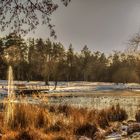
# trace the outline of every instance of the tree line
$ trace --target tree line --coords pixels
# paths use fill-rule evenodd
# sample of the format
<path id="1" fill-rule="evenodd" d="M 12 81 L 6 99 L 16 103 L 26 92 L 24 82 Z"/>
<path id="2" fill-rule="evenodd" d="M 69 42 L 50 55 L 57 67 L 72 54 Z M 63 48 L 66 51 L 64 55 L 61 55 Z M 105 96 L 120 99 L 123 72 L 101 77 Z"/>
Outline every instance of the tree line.
<path id="1" fill-rule="evenodd" d="M 60 43 L 53 42 L 49 39 L 44 40 L 40 38 L 39 39 L 29 38 L 25 41 L 22 37 L 15 34 L 11 34 L 0 39 L 0 79 L 7 79 L 7 70 L 9 65 L 12 65 L 14 72 L 14 76 L 15 80 L 25 80 L 29 81 L 34 80 L 38 80 L 45 81 L 46 85 L 51 81 L 55 81 L 57 85 L 57 81 L 83 81 L 106 82 L 124 83 L 133 82 L 140 82 L 140 62 L 139 53 L 135 53 L 113 52 L 111 55 L 107 56 L 103 53 L 98 51 L 92 51 L 85 45 L 80 52 L 75 52 L 74 47 L 70 43 L 69 49 L 65 49 L 63 45 Z"/>

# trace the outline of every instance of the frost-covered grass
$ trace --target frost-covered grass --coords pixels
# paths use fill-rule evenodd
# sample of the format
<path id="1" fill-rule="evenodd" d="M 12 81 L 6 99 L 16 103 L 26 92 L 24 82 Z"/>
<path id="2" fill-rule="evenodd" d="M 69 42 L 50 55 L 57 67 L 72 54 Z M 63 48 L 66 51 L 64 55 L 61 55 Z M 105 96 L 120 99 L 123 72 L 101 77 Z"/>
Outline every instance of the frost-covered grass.
<path id="1" fill-rule="evenodd" d="M 53 105 L 57 104 L 62 105 L 69 104 L 73 106 L 91 108 L 95 108 L 100 110 L 101 109 L 108 108 L 113 105 L 116 106 L 114 105 L 120 104 L 120 106 L 124 108 L 127 112 L 130 120 L 135 118 L 135 112 L 140 109 L 140 95 L 138 92 L 124 91 L 113 91 L 109 92 L 105 91 L 107 92 L 77 92 L 71 93 L 73 92 L 67 93 L 58 93 L 52 94 L 52 93 L 47 95 L 48 97 L 48 102 Z"/>

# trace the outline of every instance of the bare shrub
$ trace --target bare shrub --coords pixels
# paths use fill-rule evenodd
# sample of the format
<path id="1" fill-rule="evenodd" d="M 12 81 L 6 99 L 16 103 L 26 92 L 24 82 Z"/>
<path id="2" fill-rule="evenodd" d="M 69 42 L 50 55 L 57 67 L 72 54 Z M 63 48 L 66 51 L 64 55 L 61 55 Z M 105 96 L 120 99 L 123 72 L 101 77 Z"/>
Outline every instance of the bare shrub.
<path id="1" fill-rule="evenodd" d="M 93 125 L 92 123 L 92 125 L 88 123 L 87 123 L 85 124 L 84 124 L 80 126 L 76 129 L 74 133 L 76 134 L 74 135 L 82 136 L 86 136 L 92 138 L 96 137 L 95 136 L 95 134 L 97 131 L 98 130 L 96 125 L 95 124 Z"/>
<path id="2" fill-rule="evenodd" d="M 113 106 L 107 110 L 107 112 L 108 120 L 112 122 L 117 121 L 123 121 L 127 119 L 128 117 L 128 116 L 125 110 L 119 107 L 121 106 L 119 104 L 115 106 Z"/>

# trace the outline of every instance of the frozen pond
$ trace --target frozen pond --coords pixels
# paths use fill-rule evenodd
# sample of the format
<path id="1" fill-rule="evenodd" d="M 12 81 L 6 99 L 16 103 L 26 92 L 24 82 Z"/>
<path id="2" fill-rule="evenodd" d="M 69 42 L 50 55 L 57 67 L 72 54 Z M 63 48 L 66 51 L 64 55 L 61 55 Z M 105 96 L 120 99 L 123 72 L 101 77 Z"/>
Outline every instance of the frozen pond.
<path id="1" fill-rule="evenodd" d="M 121 84 L 107 83 L 103 83 L 83 82 L 59 82 L 56 90 L 53 90 L 53 82 L 50 82 L 50 89 L 48 93 L 48 91 L 41 94 L 49 95 L 48 99 L 48 103 L 53 105 L 60 104 L 65 104 L 72 105 L 80 107 L 84 107 L 100 109 L 107 108 L 113 105 L 115 105 L 119 103 L 121 107 L 123 107 L 127 112 L 130 118 L 132 119 L 135 117 L 135 113 L 139 108 L 140 110 L 140 91 L 139 93 L 140 85 L 138 84 Z M 34 82 L 20 81 L 16 81 L 13 83 L 18 84 L 23 84 L 26 86 L 33 85 L 31 86 L 38 85 L 41 87 L 46 85 L 44 84 L 46 83 L 38 81 Z M 1 79 L 0 84 L 0 91 L 1 95 L 4 95 L 6 95 L 7 91 L 6 87 L 7 85 L 7 81 L 3 80 L 3 82 Z M 40 99 L 36 100 L 30 97 L 27 98 L 28 102 L 35 103 L 39 103 Z M 109 96 L 105 93 L 104 92 L 104 91 L 109 92 L 111 92 Z M 57 96 L 53 96 L 53 94 L 58 95 L 58 94 L 62 94 L 62 96 Z M 135 96 L 135 92 L 133 95 L 133 91 L 137 92 L 137 96 Z M 87 93 L 90 93 L 91 96 L 87 96 Z M 68 96 L 64 96 L 66 93 L 70 95 Z M 77 94 L 82 92 L 82 96 Z M 1 96 L 1 101 L 3 99 L 2 96 Z M 126 95 L 124 97 L 123 93 L 124 94 Z M 100 92 L 102 93 L 100 96 Z M 131 92 L 131 95 L 127 95 L 130 94 Z"/>

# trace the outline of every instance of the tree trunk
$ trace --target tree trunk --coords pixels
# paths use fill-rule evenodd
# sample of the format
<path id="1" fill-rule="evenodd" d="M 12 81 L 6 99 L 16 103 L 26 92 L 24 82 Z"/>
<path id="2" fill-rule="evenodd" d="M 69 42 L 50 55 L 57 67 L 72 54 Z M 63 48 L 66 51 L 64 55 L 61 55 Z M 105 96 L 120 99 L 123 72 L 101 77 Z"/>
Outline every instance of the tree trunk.
<path id="1" fill-rule="evenodd" d="M 55 84 L 54 89 L 55 91 L 57 87 L 57 80 L 55 80 Z"/>

